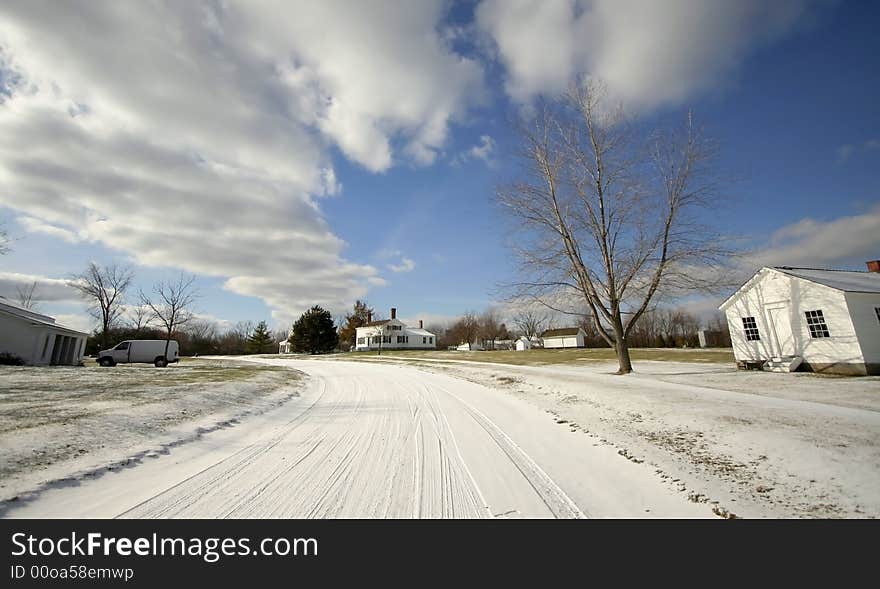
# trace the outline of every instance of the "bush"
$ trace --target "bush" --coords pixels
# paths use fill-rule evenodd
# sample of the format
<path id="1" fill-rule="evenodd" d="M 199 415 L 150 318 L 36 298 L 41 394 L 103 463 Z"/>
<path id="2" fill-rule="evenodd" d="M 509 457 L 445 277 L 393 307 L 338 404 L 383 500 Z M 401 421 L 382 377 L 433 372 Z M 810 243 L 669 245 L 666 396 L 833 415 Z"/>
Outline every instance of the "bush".
<path id="1" fill-rule="evenodd" d="M 19 366 L 26 365 L 23 359 L 10 353 L 4 352 L 0 354 L 0 365 Z"/>

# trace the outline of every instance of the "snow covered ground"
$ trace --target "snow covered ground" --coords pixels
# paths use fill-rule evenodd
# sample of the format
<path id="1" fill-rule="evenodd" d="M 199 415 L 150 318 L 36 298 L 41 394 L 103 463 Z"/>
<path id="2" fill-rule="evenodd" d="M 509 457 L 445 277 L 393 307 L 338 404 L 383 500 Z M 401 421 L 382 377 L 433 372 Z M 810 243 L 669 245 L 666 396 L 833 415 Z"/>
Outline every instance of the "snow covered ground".
<path id="1" fill-rule="evenodd" d="M 651 469 L 621 458 L 614 449 L 559 426 L 550 414 L 495 387 L 491 388 L 452 377 L 397 365 L 294 359 L 255 359 L 263 364 L 295 367 L 310 375 L 300 395 L 276 409 L 211 434 L 151 461 L 98 478 L 78 478 L 73 485 L 62 485 L 8 506 L 7 516 L 54 517 L 501 517 L 714 517 L 708 505 L 687 502 L 672 484 L 656 477 Z"/>
<path id="2" fill-rule="evenodd" d="M 717 364 L 643 361 L 636 364 L 637 374 L 622 377 L 612 374 L 617 365 L 603 362 L 534 367 L 451 361 L 441 362 L 415 358 L 411 364 L 507 390 L 510 394 L 556 415 L 562 424 L 583 433 L 600 444 L 615 448 L 622 456 L 650 466 L 659 478 L 672 482 L 692 501 L 709 503 L 718 513 L 749 517 L 880 517 L 880 377 L 826 377 L 809 373 L 785 374 L 735 370 L 731 365 Z"/>
<path id="3" fill-rule="evenodd" d="M 880 513 L 880 378 L 831 378 L 812 375 L 739 372 L 719 363 L 637 362 L 637 374 L 615 377 L 613 364 L 602 361 L 552 366 L 525 366 L 399 358 L 341 358 L 250 357 L 262 367 L 295 368 L 307 374 L 298 395 L 270 410 L 209 433 L 133 467 L 73 476 L 2 506 L 7 517 L 729 517 L 877 517 Z M 246 403 L 247 394 L 231 402 Z"/>
<path id="4" fill-rule="evenodd" d="M 100 368 L 91 363 L 86 367 L 0 367 L 0 501 L 27 494 L 63 480 L 69 482 L 157 457 L 174 447 L 220 427 L 226 427 L 249 415 L 266 411 L 295 396 L 303 375 L 292 370 L 235 361 L 187 360 L 164 369 L 137 365 Z"/>

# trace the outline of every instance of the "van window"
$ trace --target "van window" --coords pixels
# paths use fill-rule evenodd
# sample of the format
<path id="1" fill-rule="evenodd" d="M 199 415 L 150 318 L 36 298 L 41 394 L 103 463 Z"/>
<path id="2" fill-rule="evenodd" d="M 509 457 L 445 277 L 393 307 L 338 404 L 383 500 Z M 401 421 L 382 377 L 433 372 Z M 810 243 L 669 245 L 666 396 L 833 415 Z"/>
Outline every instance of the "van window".
<path id="1" fill-rule="evenodd" d="M 127 350 L 129 346 L 129 342 L 122 342 L 113 349 L 118 350 Z"/>

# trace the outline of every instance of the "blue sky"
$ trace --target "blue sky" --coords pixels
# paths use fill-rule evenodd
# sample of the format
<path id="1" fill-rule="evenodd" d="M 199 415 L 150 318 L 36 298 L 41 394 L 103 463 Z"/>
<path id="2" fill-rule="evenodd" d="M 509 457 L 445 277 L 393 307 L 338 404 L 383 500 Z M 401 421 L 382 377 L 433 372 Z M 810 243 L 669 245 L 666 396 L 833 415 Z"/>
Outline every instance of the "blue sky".
<path id="1" fill-rule="evenodd" d="M 142 289 L 182 269 L 200 275 L 200 312 L 225 321 L 266 319 L 279 326 L 313 302 L 341 313 L 355 297 L 365 298 L 384 313 L 395 305 L 403 317 L 439 320 L 482 308 L 499 298 L 496 286 L 511 276 L 514 261 L 504 244 L 510 236 L 491 201 L 496 186 L 515 177 L 508 155 L 515 145 L 507 122 L 542 93 L 553 94 L 577 74 L 600 75 L 646 125 L 667 125 L 691 109 L 721 145 L 720 170 L 736 180 L 717 219 L 728 233 L 748 238 L 757 252 L 754 263 L 862 268 L 865 259 L 880 257 L 880 134 L 877 9 L 873 2 L 742 2 L 674 2 L 639 23 L 647 5 L 636 2 L 485 2 L 415 2 L 402 11 L 385 2 L 356 10 L 343 3 L 280 9 L 258 3 L 219 12 L 209 6 L 110 9 L 101 3 L 84 4 L 85 18 L 50 4 L 12 2 L 0 9 L 0 83 L 6 97 L 0 105 L 0 218 L 13 239 L 13 251 L 0 260 L 0 294 L 12 295 L 16 282 L 40 278 L 41 309 L 80 326 L 88 323 L 81 306 L 57 282 L 91 261 L 132 263 Z M 166 53 L 157 40 L 168 17 L 181 24 Z M 126 42 L 131 50 L 105 62 L 106 51 Z M 69 22 L 81 18 L 86 22 L 75 33 Z M 319 21 L 331 32 L 320 37 Z M 105 28 L 90 32 L 93 20 Z"/>

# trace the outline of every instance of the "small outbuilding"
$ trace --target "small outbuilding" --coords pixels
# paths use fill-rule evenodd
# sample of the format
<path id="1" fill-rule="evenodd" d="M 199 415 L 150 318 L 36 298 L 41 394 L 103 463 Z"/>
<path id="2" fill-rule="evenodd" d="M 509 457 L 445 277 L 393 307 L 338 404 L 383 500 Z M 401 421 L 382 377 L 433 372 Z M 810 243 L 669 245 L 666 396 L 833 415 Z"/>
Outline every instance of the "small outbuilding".
<path id="1" fill-rule="evenodd" d="M 88 334 L 56 323 L 54 318 L 19 306 L 4 298 L 0 298 L 0 354 L 7 354 L 20 359 L 27 365 L 78 365 L 82 363 L 86 341 Z"/>
<path id="2" fill-rule="evenodd" d="M 515 347 L 516 351 L 526 351 L 532 348 L 532 343 L 530 339 L 523 336 L 518 338 L 515 343 Z"/>
<path id="3" fill-rule="evenodd" d="M 585 347 L 585 341 L 586 335 L 583 329 L 579 327 L 570 327 L 566 328 L 551 329 L 544 332 L 541 336 L 544 348 L 580 348 Z"/>
<path id="4" fill-rule="evenodd" d="M 764 267 L 718 307 L 726 313 L 734 354 L 740 368 L 759 367 L 776 371 L 788 371 L 800 368 L 813 371 L 846 374 L 880 374 L 880 261 L 868 262 L 869 272 L 788 267 Z"/>

